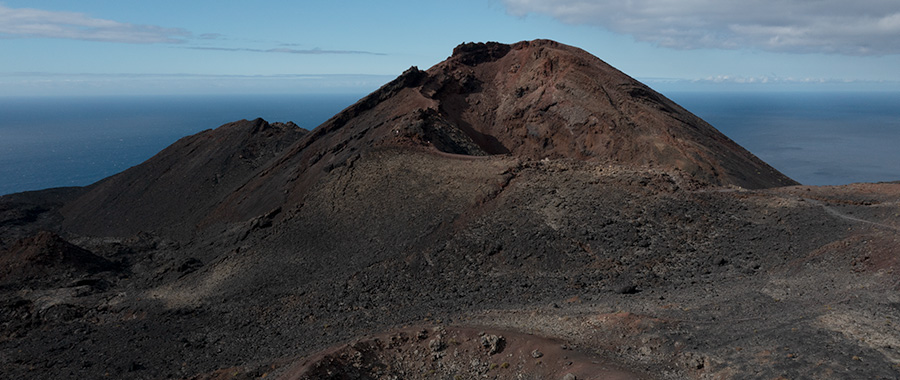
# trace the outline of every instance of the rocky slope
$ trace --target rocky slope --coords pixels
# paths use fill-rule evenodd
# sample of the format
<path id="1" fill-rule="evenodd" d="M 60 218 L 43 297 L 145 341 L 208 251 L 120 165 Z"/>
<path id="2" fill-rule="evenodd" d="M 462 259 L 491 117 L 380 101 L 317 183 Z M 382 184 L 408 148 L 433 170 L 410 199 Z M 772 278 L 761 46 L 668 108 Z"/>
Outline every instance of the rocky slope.
<path id="1" fill-rule="evenodd" d="M 318 128 L 297 153 L 313 153 L 316 160 L 325 159 L 330 166 L 342 162 L 343 156 L 330 157 L 328 150 L 338 145 L 344 154 L 364 146 L 407 143 L 428 146 L 443 152 L 469 155 L 506 154 L 525 159 L 564 158 L 684 171 L 696 178 L 715 184 L 758 188 L 796 184 L 672 101 L 580 49 L 545 40 L 538 40 L 508 45 L 493 43 L 459 45 L 447 60 L 425 71 L 412 68 L 396 80 Z"/>
<path id="2" fill-rule="evenodd" d="M 159 231 L 172 236 L 188 237 L 199 228 L 218 222 L 209 216 L 264 166 L 279 157 L 280 153 L 308 132 L 291 123 L 268 123 L 260 118 L 252 121 L 243 120 L 183 138 L 143 163 L 88 187 L 79 198 L 67 203 L 61 212 L 66 216 L 62 226 L 69 232 L 108 236 L 125 236 L 142 231 Z"/>
<path id="3" fill-rule="evenodd" d="M 414 68 L 307 134 L 289 125 L 242 121 L 181 140 L 146 163 L 88 187 L 0 197 L 0 261 L 16 269 L 0 272 L 0 378 L 33 378 L 348 379 L 515 378 L 639 379 L 730 378 L 897 378 L 900 361 L 897 303 L 900 182 L 816 188 L 796 185 L 675 104 L 582 51 L 549 40 L 512 44 L 463 44 L 447 60 L 423 72 Z"/>

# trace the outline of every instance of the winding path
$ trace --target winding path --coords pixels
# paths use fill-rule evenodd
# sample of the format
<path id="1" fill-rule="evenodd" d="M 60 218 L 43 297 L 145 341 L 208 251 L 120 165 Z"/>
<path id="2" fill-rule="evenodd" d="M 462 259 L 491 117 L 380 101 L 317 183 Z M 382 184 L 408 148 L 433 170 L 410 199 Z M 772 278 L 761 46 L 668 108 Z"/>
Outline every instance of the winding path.
<path id="1" fill-rule="evenodd" d="M 829 214 L 835 217 L 849 221 L 866 224 L 894 231 L 900 232 L 900 228 L 894 226 L 867 220 L 855 217 L 842 213 L 827 205 L 821 201 L 814 199 L 803 197 L 800 198 L 814 205 L 820 206 Z"/>

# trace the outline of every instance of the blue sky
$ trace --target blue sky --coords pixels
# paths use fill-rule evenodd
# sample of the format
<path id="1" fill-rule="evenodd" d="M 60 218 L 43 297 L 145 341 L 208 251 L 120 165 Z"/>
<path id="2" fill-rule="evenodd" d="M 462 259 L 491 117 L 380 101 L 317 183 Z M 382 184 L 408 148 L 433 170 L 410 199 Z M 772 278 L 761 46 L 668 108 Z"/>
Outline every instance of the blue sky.
<path id="1" fill-rule="evenodd" d="M 900 90 L 900 0 L 831 0 L 633 0 L 629 1 L 585 0 L 465 0 L 449 2 L 425 1 L 260 1 L 252 2 L 136 0 L 26 1 L 0 0 L 0 96 L 171 94 L 369 92 L 411 66 L 428 67 L 446 58 L 457 44 L 470 41 L 514 42 L 544 37 L 583 48 L 630 75 L 662 90 L 720 89 L 737 90 L 781 89 L 810 90 Z"/>

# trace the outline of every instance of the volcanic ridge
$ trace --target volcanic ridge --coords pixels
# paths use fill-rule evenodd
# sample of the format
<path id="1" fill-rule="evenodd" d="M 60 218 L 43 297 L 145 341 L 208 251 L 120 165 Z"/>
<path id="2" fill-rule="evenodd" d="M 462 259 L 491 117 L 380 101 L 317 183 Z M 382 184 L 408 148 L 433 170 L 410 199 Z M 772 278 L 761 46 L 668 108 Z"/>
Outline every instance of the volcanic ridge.
<path id="1" fill-rule="evenodd" d="M 12 194 L 0 199 L 0 378 L 254 379 L 662 379 L 853 378 L 894 379 L 900 377 L 899 296 L 900 182 L 826 187 L 802 187 L 669 99 L 582 50 L 546 39 L 514 43 L 464 43 L 446 60 L 424 71 L 414 67 L 309 132 L 287 123 L 242 120 L 181 139 L 146 162 L 89 186 Z"/>

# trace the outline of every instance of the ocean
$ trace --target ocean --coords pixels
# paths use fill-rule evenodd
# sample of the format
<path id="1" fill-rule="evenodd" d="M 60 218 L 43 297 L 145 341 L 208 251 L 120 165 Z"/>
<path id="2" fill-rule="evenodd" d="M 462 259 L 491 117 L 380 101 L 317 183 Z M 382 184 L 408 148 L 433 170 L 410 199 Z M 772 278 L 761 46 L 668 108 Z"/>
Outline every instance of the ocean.
<path id="1" fill-rule="evenodd" d="M 237 120 L 261 117 L 269 121 L 292 121 L 310 130 L 360 98 L 365 94 L 328 95 L 85 97 L 0 98 L 0 194 L 55 187 L 87 185 L 140 163 L 182 137 Z M 774 167 L 803 184 L 824 185 L 900 180 L 900 93 L 739 93 L 673 92 L 666 95 L 705 120 Z"/>
<path id="2" fill-rule="evenodd" d="M 310 130 L 359 99 L 365 94 L 328 95 L 164 96 L 33 98 L 16 99 L 0 98 L 0 195 L 16 192 L 66 186 L 84 186 L 143 162 L 180 138 L 233 121 L 261 117 L 269 121 L 291 121 Z"/>
<path id="3" fill-rule="evenodd" d="M 844 92 L 726 93 L 674 92 L 667 96 L 711 124 L 733 140 L 786 175 L 805 185 L 840 185 L 858 182 L 900 181 L 900 92 Z"/>

